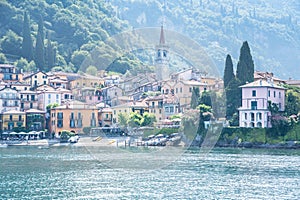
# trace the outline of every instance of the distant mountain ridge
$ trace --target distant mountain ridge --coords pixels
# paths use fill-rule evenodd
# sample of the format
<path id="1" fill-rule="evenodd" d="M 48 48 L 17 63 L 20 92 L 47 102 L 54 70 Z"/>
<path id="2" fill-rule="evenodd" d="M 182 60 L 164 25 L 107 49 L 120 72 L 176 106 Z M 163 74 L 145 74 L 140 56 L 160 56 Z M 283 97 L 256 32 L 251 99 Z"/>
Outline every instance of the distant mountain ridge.
<path id="1" fill-rule="evenodd" d="M 225 58 L 228 53 L 232 55 L 235 68 L 239 55 L 239 51 L 243 41 L 247 40 L 250 46 L 256 70 L 272 72 L 278 77 L 287 79 L 289 78 L 300 79 L 300 2 L 296 0 L 272 0 L 268 1 L 260 0 L 237 1 L 229 0 L 120 0 L 83 0 L 79 1 L 69 0 L 56 1 L 52 0 L 26 0 L 22 1 L 2 0 L 0 4 L 0 40 L 7 36 L 9 29 L 17 35 L 11 35 L 16 38 L 13 48 L 19 50 L 22 33 L 23 13 L 26 9 L 29 14 L 33 41 L 34 43 L 37 32 L 37 20 L 40 13 L 44 20 L 45 35 L 49 34 L 54 47 L 57 51 L 56 70 L 61 70 L 77 72 L 80 68 L 84 57 L 91 57 L 90 52 L 97 47 L 99 57 L 111 57 L 112 53 L 108 51 L 103 42 L 109 37 L 132 28 L 155 27 L 159 28 L 163 21 L 166 29 L 176 31 L 189 37 L 198 42 L 209 54 L 222 74 L 225 66 Z M 86 67 L 98 64 L 92 60 Z M 19 55 L 15 53 L 11 57 L 18 59 Z M 124 67 L 120 61 L 116 67 Z M 0 53 L 9 54 L 2 48 Z M 130 67 L 139 63 L 135 61 Z M 145 59 L 149 58 L 146 54 Z"/>
<path id="2" fill-rule="evenodd" d="M 221 72 L 223 72 L 226 54 L 228 53 L 232 55 L 235 66 L 238 59 L 239 51 L 243 41 L 248 40 L 255 65 L 255 69 L 265 71 L 273 72 L 277 77 L 300 79 L 300 68 L 299 64 L 300 58 L 300 2 L 296 0 L 274 0 L 270 1 L 256 0 L 241 1 L 223 0 L 179 0 L 175 1 L 167 0 L 112 0 L 110 1 L 121 19 L 129 21 L 130 25 L 137 28 L 146 27 L 160 26 L 163 20 L 166 25 L 166 28 L 180 32 L 194 39 L 205 48 L 214 61 Z"/>

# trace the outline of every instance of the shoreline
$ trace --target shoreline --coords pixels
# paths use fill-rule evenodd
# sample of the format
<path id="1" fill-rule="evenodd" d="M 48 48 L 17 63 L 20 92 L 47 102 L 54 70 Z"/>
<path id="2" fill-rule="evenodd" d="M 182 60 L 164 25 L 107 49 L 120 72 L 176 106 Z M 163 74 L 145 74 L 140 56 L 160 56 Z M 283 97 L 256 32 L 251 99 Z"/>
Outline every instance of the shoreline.
<path id="1" fill-rule="evenodd" d="M 38 140 L 20 141 L 12 141 L 0 140 L 0 144 L 2 147 L 9 146 L 7 147 L 16 146 L 29 146 L 48 147 L 71 146 L 75 146 L 82 147 L 86 146 L 91 147 L 125 147 L 129 146 L 135 147 L 139 147 L 136 140 L 132 140 L 132 138 L 128 137 L 111 137 L 113 138 L 105 137 L 106 138 L 98 137 L 82 136 L 77 143 L 60 143 L 60 141 L 56 139 L 44 139 Z M 235 142 L 227 143 L 218 141 L 214 148 L 236 148 L 259 149 L 300 149 L 300 142 L 296 141 L 289 141 L 273 144 L 267 144 L 269 143 L 263 144 L 259 143 L 243 142 L 239 143 Z M 200 144 L 193 143 L 188 147 L 197 148 L 201 148 Z"/>

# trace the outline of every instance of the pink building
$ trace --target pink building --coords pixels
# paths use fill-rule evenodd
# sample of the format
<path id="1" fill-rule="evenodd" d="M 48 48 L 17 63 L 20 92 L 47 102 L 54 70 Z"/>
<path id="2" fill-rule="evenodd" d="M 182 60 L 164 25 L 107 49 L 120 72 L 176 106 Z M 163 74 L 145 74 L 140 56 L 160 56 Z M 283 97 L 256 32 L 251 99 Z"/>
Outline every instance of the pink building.
<path id="1" fill-rule="evenodd" d="M 251 83 L 246 84 L 241 86 L 242 90 L 242 107 L 239 108 L 239 127 L 271 127 L 270 119 L 271 113 L 268 108 L 269 102 L 274 103 L 279 107 L 279 111 L 284 111 L 285 107 L 285 89 L 282 87 L 273 83 L 272 81 L 258 80 Z"/>

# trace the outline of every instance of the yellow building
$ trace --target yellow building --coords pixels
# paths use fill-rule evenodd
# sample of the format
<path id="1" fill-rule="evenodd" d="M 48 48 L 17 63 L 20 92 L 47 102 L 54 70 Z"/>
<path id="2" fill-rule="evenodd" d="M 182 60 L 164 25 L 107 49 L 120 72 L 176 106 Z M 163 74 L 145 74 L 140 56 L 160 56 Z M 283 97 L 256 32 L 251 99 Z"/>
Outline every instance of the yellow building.
<path id="1" fill-rule="evenodd" d="M 26 117 L 25 112 L 18 111 L 14 110 L 10 110 L 1 114 L 1 120 L 0 122 L 1 130 L 6 131 L 17 131 L 24 129 L 25 131 L 26 123 Z"/>
<path id="2" fill-rule="evenodd" d="M 100 127 L 110 127 L 112 124 L 113 114 L 113 110 L 110 108 L 103 108 L 99 110 L 98 115 L 98 121 L 99 119 L 98 123 Z"/>
<path id="3" fill-rule="evenodd" d="M 112 111 L 113 123 L 118 123 L 118 115 L 121 113 L 128 114 L 128 116 L 131 112 L 135 112 L 141 114 L 139 115 L 143 115 L 144 112 L 149 112 L 149 110 L 148 106 L 145 101 L 141 101 L 143 102 L 131 102 L 115 106 L 111 107 Z"/>
<path id="4" fill-rule="evenodd" d="M 157 121 L 159 121 L 163 119 L 164 119 L 163 104 L 163 95 L 159 95 L 159 96 L 148 97 L 146 100 L 146 101 L 149 106 L 149 113 L 151 113 L 155 115 Z"/>
<path id="5" fill-rule="evenodd" d="M 72 90 L 76 88 L 90 87 L 94 87 L 96 88 L 104 85 L 104 80 L 105 79 L 94 76 L 86 74 L 84 74 L 74 80 L 70 81 L 70 89 Z"/>
<path id="6" fill-rule="evenodd" d="M 77 101 L 70 101 L 72 102 L 67 102 L 65 105 L 56 107 L 50 110 L 50 123 L 49 128 L 51 133 L 56 133 L 54 134 L 58 135 L 64 130 L 73 131 L 76 133 L 83 133 L 83 128 L 86 127 L 96 127 L 98 122 L 98 111 L 96 107 L 94 106 L 90 106 L 84 103 Z"/>
<path id="7" fill-rule="evenodd" d="M 180 111 L 184 111 L 185 108 L 189 108 L 191 102 L 192 92 L 193 88 L 199 88 L 200 93 L 207 90 L 207 85 L 208 84 L 193 80 L 187 81 L 182 80 L 178 81 L 175 81 L 169 80 L 162 83 L 161 90 L 162 94 L 173 94 L 178 100 L 180 104 L 180 106 L 182 110 Z"/>

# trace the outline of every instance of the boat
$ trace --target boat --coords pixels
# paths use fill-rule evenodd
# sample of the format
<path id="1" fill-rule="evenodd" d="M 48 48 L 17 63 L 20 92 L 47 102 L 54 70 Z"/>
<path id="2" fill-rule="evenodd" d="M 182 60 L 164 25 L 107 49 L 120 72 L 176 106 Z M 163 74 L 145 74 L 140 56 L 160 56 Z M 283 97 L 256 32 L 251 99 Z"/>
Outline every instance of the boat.
<path id="1" fill-rule="evenodd" d="M 0 148 L 4 148 L 8 147 L 8 145 L 4 143 L 5 144 L 0 144 Z"/>

